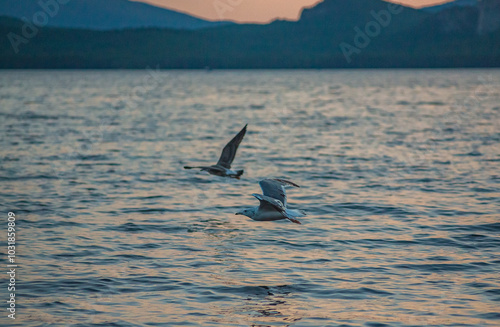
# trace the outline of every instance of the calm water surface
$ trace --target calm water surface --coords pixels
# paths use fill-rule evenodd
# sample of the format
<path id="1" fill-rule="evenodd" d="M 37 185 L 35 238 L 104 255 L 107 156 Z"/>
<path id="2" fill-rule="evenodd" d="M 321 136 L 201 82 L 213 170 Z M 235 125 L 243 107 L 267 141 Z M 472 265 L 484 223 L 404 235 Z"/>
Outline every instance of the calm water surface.
<path id="1" fill-rule="evenodd" d="M 17 318 L 13 324 L 3 307 L 0 324 L 16 326 L 427 326 L 500 326 L 500 144 L 500 70 L 386 71 L 306 71 L 162 72 L 136 71 L 0 71 L 0 200 L 5 228 L 8 210 L 16 212 L 18 228 Z M 260 192 L 257 182 L 264 177 L 288 178 L 303 187 L 289 190 L 289 204 L 309 212 L 301 226 L 286 222 L 256 222 L 233 213 L 258 203 L 250 194 Z M 248 122 L 250 127 L 232 167 L 246 169 L 242 180 L 229 180 L 181 168 L 186 164 L 215 164 L 223 145 Z M 2 301 L 7 300 L 6 275 L 0 276 Z M 1 232 L 1 241 L 5 246 L 6 232 Z M 7 262 L 2 254 L 3 271 Z"/>

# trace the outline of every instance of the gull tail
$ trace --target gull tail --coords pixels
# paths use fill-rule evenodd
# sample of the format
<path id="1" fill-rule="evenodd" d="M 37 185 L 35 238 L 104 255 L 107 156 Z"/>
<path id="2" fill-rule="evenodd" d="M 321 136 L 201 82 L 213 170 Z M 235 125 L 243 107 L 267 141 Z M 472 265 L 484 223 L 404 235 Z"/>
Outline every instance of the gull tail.
<path id="1" fill-rule="evenodd" d="M 298 220 L 290 217 L 286 217 L 288 220 L 294 223 L 299 224 L 303 224 Z"/>
<path id="2" fill-rule="evenodd" d="M 298 209 L 286 209 L 286 212 L 287 216 L 292 216 L 290 217 L 297 218 L 307 216 L 306 212 L 304 210 Z"/>
<path id="3" fill-rule="evenodd" d="M 297 224 L 303 224 L 298 220 L 296 218 L 304 216 L 303 211 L 299 210 L 284 209 L 286 210 L 281 212 L 284 217 L 290 221 Z"/>
<path id="4" fill-rule="evenodd" d="M 236 172 L 236 176 L 234 177 L 238 178 L 242 176 L 244 172 L 244 170 L 237 170 Z"/>

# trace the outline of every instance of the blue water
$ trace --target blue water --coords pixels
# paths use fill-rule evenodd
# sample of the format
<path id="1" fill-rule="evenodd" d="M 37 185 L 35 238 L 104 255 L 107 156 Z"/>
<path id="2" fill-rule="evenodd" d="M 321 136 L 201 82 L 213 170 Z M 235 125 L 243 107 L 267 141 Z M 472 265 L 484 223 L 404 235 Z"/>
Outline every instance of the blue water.
<path id="1" fill-rule="evenodd" d="M 8 210 L 17 214 L 17 320 L 8 319 L 5 303 L 0 319 L 0 325 L 28 326 L 500 326 L 500 144 L 500 70 L 242 71 L 186 72 L 145 70 L 135 71 L 0 71 L 0 200 L 5 231 Z M 301 226 L 286 221 L 257 222 L 233 213 L 259 203 L 250 194 L 259 193 L 258 180 L 269 177 L 287 178 L 302 186 L 289 190 L 289 205 L 309 212 Z M 223 145 L 248 122 L 249 128 L 232 167 L 245 170 L 242 180 L 229 180 L 182 168 L 185 164 L 215 164 Z M 7 301 L 6 274 L 0 276 L 2 302 Z M 0 232 L 3 250 L 5 254 L 6 232 Z M 6 272 L 6 255 L 2 255 L 1 265 Z"/>

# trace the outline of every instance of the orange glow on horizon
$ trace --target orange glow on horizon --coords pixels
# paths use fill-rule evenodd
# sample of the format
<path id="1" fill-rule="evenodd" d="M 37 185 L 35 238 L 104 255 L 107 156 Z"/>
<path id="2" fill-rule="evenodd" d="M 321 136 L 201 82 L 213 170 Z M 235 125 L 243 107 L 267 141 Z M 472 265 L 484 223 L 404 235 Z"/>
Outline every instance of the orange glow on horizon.
<path id="1" fill-rule="evenodd" d="M 277 18 L 292 20 L 297 19 L 300 13 L 302 8 L 312 6 L 322 1 L 314 0 L 287 0 L 285 7 L 282 0 L 216 0 L 196 1 L 174 0 L 132 0 L 134 1 L 145 2 L 154 5 L 182 12 L 205 19 L 212 20 L 230 20 L 238 22 L 263 23 L 271 21 Z M 453 0 L 390 0 L 393 2 L 417 8 L 448 2 Z"/>

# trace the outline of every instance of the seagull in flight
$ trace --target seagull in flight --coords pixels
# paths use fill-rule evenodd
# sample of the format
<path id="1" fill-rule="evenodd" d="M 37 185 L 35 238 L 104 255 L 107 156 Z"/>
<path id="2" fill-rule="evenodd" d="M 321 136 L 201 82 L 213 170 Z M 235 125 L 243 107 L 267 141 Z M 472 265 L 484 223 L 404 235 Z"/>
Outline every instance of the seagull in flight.
<path id="1" fill-rule="evenodd" d="M 248 124 L 246 124 L 242 130 L 225 146 L 219 159 L 216 165 L 208 166 L 199 166 L 195 167 L 185 166 L 184 169 L 195 169 L 197 168 L 203 171 L 206 171 L 211 174 L 223 177 L 230 177 L 239 179 L 242 174 L 243 174 L 244 170 L 231 170 L 231 165 L 235 157 L 238 147 L 245 136 L 246 130 Z"/>
<path id="2" fill-rule="evenodd" d="M 272 221 L 286 219 L 297 224 L 302 224 L 296 218 L 305 216 L 307 214 L 301 210 L 286 209 L 287 199 L 285 190 L 285 186 L 301 187 L 294 183 L 281 179 L 265 179 L 258 182 L 264 195 L 258 194 L 251 194 L 260 201 L 260 205 L 257 207 L 249 208 L 235 214 L 238 215 L 243 215 L 257 221 Z"/>

